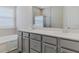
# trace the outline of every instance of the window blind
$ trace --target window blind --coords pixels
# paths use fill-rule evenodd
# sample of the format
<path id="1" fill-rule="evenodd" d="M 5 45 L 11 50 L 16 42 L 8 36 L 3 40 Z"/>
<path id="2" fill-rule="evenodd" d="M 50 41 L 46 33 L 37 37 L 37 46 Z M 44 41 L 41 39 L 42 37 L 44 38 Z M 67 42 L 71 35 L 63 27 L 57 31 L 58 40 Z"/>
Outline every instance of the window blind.
<path id="1" fill-rule="evenodd" d="M 15 9 L 6 7 L 0 7 L 0 29 L 6 29 L 11 28 L 15 28 Z"/>

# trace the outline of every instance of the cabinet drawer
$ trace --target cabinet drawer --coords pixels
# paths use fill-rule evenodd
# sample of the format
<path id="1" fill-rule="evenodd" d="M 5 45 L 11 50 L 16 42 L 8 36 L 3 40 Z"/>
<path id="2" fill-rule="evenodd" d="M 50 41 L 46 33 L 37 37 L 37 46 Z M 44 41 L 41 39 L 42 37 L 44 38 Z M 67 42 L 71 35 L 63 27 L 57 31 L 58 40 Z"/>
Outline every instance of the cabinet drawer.
<path id="1" fill-rule="evenodd" d="M 43 53 L 56 53 L 56 46 L 43 43 Z"/>
<path id="2" fill-rule="evenodd" d="M 23 32 L 23 36 L 25 37 L 29 37 L 29 33 Z"/>
<path id="3" fill-rule="evenodd" d="M 49 37 L 45 36 L 43 36 L 43 42 L 47 42 L 48 43 L 57 45 L 56 44 L 56 38 Z"/>
<path id="4" fill-rule="evenodd" d="M 73 51 L 67 49 L 61 48 L 61 53 L 77 53 Z"/>
<path id="5" fill-rule="evenodd" d="M 61 47 L 65 47 L 76 51 L 79 51 L 79 42 L 72 41 L 66 40 L 61 40 Z"/>
<path id="6" fill-rule="evenodd" d="M 16 33 L 20 36 L 22 36 L 22 32 L 20 31 L 19 31 Z"/>
<path id="7" fill-rule="evenodd" d="M 41 42 L 37 41 L 31 39 L 30 42 L 30 48 L 32 48 L 37 51 L 40 52 L 41 52 Z"/>
<path id="8" fill-rule="evenodd" d="M 31 49 L 30 49 L 30 53 L 39 53 L 35 51 Z"/>
<path id="9" fill-rule="evenodd" d="M 35 34 L 30 34 L 30 38 L 33 39 L 42 41 L 41 40 L 41 35 Z"/>

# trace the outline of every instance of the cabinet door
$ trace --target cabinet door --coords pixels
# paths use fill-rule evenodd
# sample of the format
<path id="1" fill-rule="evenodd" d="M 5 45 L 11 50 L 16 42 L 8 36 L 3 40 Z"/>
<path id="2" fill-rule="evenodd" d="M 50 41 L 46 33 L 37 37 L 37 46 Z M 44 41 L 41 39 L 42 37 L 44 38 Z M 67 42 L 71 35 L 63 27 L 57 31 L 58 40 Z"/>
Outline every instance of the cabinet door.
<path id="1" fill-rule="evenodd" d="M 39 52 L 41 52 L 41 42 L 34 40 L 30 39 L 30 48 L 31 48 Z"/>
<path id="2" fill-rule="evenodd" d="M 23 51 L 24 53 L 28 53 L 29 51 L 29 38 L 23 37 Z"/>
<path id="3" fill-rule="evenodd" d="M 44 43 L 43 46 L 43 53 L 56 53 L 56 46 L 51 45 L 47 44 Z"/>
<path id="4" fill-rule="evenodd" d="M 22 37 L 20 36 L 18 36 L 18 52 L 22 52 L 23 48 L 22 50 L 23 42 L 22 44 L 23 40 L 22 42 Z"/>

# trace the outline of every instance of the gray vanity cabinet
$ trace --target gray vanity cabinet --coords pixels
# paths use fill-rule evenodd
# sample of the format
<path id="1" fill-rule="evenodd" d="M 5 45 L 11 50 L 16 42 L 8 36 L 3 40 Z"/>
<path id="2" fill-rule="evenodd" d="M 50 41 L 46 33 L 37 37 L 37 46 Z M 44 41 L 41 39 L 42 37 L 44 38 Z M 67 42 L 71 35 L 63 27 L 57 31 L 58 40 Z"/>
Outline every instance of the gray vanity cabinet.
<path id="1" fill-rule="evenodd" d="M 23 53 L 29 53 L 29 33 L 23 32 Z"/>
<path id="2" fill-rule="evenodd" d="M 18 31 L 17 34 L 18 36 L 22 36 L 23 32 L 22 31 Z"/>
<path id="3" fill-rule="evenodd" d="M 56 53 L 57 51 L 57 39 L 53 37 L 43 36 L 43 45 L 42 50 L 43 48 L 43 53 Z"/>
<path id="4" fill-rule="evenodd" d="M 43 53 L 56 53 L 56 46 L 44 43 L 43 44 Z"/>
<path id="5" fill-rule="evenodd" d="M 18 52 L 22 52 L 23 48 L 22 45 L 23 47 L 22 36 L 23 32 L 20 32 L 19 30 L 18 35 Z"/>
<path id="6" fill-rule="evenodd" d="M 67 39 L 56 37 L 50 36 L 39 34 L 31 33 L 23 32 L 19 31 L 18 34 L 18 51 L 20 52 L 27 53 L 31 52 L 29 53 L 79 53 L 79 41 L 75 40 Z"/>
<path id="7" fill-rule="evenodd" d="M 66 40 L 62 39 L 61 38 L 60 44 L 61 42 L 60 46 L 61 44 L 61 52 L 64 53 L 62 52 L 72 53 L 70 52 L 74 53 L 79 52 L 79 42 L 78 41 L 68 40 L 64 39 Z"/>
<path id="8" fill-rule="evenodd" d="M 41 35 L 37 34 L 30 34 L 30 53 L 34 53 L 32 52 L 34 51 L 38 53 L 39 53 L 43 52 L 41 50 L 42 45 L 41 47 L 42 40 L 41 42 Z"/>
<path id="9" fill-rule="evenodd" d="M 18 51 L 21 52 L 28 53 L 29 51 L 29 34 L 28 33 L 19 31 L 18 34 Z"/>
<path id="10" fill-rule="evenodd" d="M 23 52 L 25 53 L 29 53 L 29 38 L 23 37 Z"/>

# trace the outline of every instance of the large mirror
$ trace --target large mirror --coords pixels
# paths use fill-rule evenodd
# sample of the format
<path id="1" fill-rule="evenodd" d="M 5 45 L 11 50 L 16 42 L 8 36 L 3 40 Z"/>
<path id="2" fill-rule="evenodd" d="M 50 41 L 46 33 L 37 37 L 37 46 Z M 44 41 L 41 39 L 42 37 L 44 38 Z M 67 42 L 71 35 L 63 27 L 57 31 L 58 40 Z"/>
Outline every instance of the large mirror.
<path id="1" fill-rule="evenodd" d="M 67 27 L 71 29 L 76 28 L 74 29 L 79 29 L 79 7 L 77 6 L 78 7 L 74 6 L 33 6 L 33 26 L 39 27 L 43 27 L 54 28 L 63 28 Z"/>

